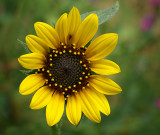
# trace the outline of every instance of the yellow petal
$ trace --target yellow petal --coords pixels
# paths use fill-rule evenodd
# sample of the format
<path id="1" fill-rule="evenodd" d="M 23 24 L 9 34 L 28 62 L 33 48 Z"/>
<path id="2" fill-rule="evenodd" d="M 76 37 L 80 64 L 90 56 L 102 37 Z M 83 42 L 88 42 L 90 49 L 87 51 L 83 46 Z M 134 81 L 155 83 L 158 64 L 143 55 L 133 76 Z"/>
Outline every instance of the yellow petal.
<path id="1" fill-rule="evenodd" d="M 53 90 L 50 90 L 52 89 L 47 86 L 43 86 L 45 87 L 40 88 L 34 95 L 31 101 L 30 108 L 33 109 L 40 109 L 44 107 L 48 104 L 51 99 L 53 92 Z"/>
<path id="2" fill-rule="evenodd" d="M 47 105 L 46 110 L 46 116 L 47 122 L 49 126 L 52 126 L 59 122 L 63 114 L 64 110 L 64 103 L 65 105 L 64 95 L 59 93 L 60 92 L 55 91 L 55 92 L 52 97 L 49 104 Z"/>
<path id="3" fill-rule="evenodd" d="M 26 42 L 30 50 L 34 53 L 40 53 L 44 55 L 47 55 L 49 51 L 49 48 L 46 42 L 40 38 L 36 36 L 32 35 L 27 35 L 26 38 Z"/>
<path id="4" fill-rule="evenodd" d="M 105 75 L 110 75 L 115 74 L 120 72 L 120 70 L 119 66 L 115 63 L 109 60 L 101 59 L 102 60 L 92 61 L 91 60 L 90 66 L 91 70 L 98 74 Z"/>
<path id="5" fill-rule="evenodd" d="M 119 93 L 123 90 L 120 88 L 120 86 L 110 79 L 106 77 L 98 75 L 91 75 L 90 78 L 89 82 L 91 86 L 95 88 L 98 92 L 108 95 L 114 95 Z"/>
<path id="6" fill-rule="evenodd" d="M 60 38 L 60 41 L 63 43 L 68 43 L 66 42 L 67 38 L 68 30 L 68 26 L 67 22 L 68 20 L 67 15 L 69 14 L 65 13 L 58 19 L 58 20 L 55 26 L 55 30 L 56 30 Z"/>
<path id="7" fill-rule="evenodd" d="M 95 102 L 97 106 L 98 109 L 103 113 L 107 115 L 111 114 L 110 113 L 110 107 L 108 101 L 104 95 L 98 92 L 92 87 L 90 87 L 92 86 L 88 87 L 87 92 L 88 92 L 88 96 L 89 94 L 92 99 L 93 100 L 97 101 Z"/>
<path id="8" fill-rule="evenodd" d="M 110 54 L 112 52 L 116 45 L 118 40 L 118 34 L 112 33 L 108 33 L 110 34 L 105 34 L 100 36 L 97 38 L 90 44 L 85 53 L 86 54 L 86 58 L 89 60 L 98 60 L 103 58 Z"/>
<path id="9" fill-rule="evenodd" d="M 101 121 L 101 118 L 99 110 L 97 107 L 96 103 L 95 103 L 96 101 L 91 98 L 87 91 L 87 89 L 85 90 L 81 90 L 78 94 L 77 92 L 77 96 L 81 102 L 82 110 L 83 112 L 86 116 L 87 117 L 92 121 L 98 123 Z"/>
<path id="10" fill-rule="evenodd" d="M 54 49 L 57 48 L 58 48 L 59 44 L 60 44 L 60 40 L 58 35 L 54 28 L 51 26 L 43 22 L 36 22 L 34 25 L 36 33 L 37 33 L 38 37 L 42 38 L 43 39 L 47 42 L 48 46 Z"/>
<path id="11" fill-rule="evenodd" d="M 67 39 L 68 45 L 71 44 L 75 43 L 73 42 L 75 39 L 75 35 L 79 26 L 80 26 L 81 22 L 81 17 L 79 12 L 77 8 L 75 7 L 73 7 L 70 12 L 68 16 L 68 32 Z"/>
<path id="12" fill-rule="evenodd" d="M 39 53 L 28 53 L 30 54 L 21 55 L 18 59 L 19 63 L 25 68 L 30 69 L 37 69 L 42 68 L 45 64 L 46 59 L 45 56 Z"/>
<path id="13" fill-rule="evenodd" d="M 21 82 L 19 89 L 20 94 L 25 95 L 31 94 L 32 93 L 36 90 L 38 89 L 45 84 L 45 79 L 42 74 L 32 74 L 28 76 Z"/>
<path id="14" fill-rule="evenodd" d="M 74 125 L 78 125 L 79 122 L 81 118 L 81 114 L 82 114 L 80 102 L 75 95 L 72 95 L 68 97 L 67 101 L 66 114 L 69 121 Z"/>
<path id="15" fill-rule="evenodd" d="M 90 14 L 90 15 L 86 17 L 79 27 L 77 32 L 76 34 L 75 41 L 77 48 L 84 46 L 93 38 L 96 33 L 98 29 L 98 16 L 95 14 Z"/>

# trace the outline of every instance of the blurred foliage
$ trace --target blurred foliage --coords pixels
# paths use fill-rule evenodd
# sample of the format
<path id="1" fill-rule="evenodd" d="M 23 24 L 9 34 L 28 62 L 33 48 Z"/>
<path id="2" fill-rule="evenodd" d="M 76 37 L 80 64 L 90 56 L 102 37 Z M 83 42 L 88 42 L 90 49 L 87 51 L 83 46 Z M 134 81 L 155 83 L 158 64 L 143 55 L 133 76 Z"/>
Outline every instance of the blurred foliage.
<path id="1" fill-rule="evenodd" d="M 109 76 L 121 86 L 123 90 L 122 93 L 114 96 L 107 96 L 111 107 L 111 114 L 107 117 L 102 114 L 102 122 L 99 124 L 94 123 L 83 117 L 78 127 L 71 125 L 68 121 L 65 115 L 63 116 L 62 133 L 64 135 L 71 135 L 75 134 L 80 135 L 142 135 L 159 135 L 160 131 L 159 127 L 160 123 L 160 109 L 156 104 L 156 100 L 160 98 L 160 48 L 160 17 L 160 7 L 159 2 L 156 6 L 151 4 L 151 0 L 120 0 L 120 10 L 113 18 L 99 27 L 96 37 L 102 34 L 112 32 L 119 34 L 119 41 L 115 50 L 106 58 L 116 62 L 121 68 L 122 73 L 113 76 Z M 36 21 L 43 21 L 48 23 L 54 25 L 61 14 L 65 12 L 69 12 L 72 7 L 75 6 L 80 10 L 81 14 L 95 10 L 101 10 L 111 6 L 117 1 L 113 0 L 35 0 L 0 0 L 0 135 L 46 135 L 50 133 L 50 128 L 47 124 L 45 118 L 45 109 L 37 110 L 30 110 L 29 105 L 32 95 L 28 96 L 23 96 L 19 94 L 18 90 L 20 82 L 24 79 L 26 75 L 20 72 L 21 68 L 17 61 L 18 57 L 26 52 L 23 46 L 16 40 L 18 39 L 25 42 L 25 36 L 28 34 L 35 34 L 34 28 L 33 26 Z M 146 14 L 152 14 L 155 18 L 148 29 L 143 30 L 140 25 L 142 20 Z"/>

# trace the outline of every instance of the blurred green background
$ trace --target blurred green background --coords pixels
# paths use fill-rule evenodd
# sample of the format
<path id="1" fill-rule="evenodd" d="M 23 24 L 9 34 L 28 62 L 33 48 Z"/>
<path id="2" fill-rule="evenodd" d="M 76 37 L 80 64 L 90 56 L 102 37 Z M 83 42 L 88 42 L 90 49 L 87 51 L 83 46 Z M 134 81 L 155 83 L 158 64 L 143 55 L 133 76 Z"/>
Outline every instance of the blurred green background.
<path id="1" fill-rule="evenodd" d="M 78 128 L 70 124 L 65 115 L 64 116 L 62 126 L 62 134 L 65 135 L 116 135 L 160 135 L 160 0 L 120 0 L 120 9 L 114 17 L 99 27 L 96 37 L 102 34 L 112 32 L 119 34 L 119 41 L 115 50 L 106 58 L 116 62 L 121 68 L 122 73 L 108 77 L 110 77 L 121 86 L 123 90 L 120 94 L 113 96 L 107 96 L 111 107 L 111 113 L 108 117 L 102 114 L 102 122 L 98 124 L 92 122 L 83 116 Z M 18 57 L 26 52 L 22 44 L 17 41 L 17 39 L 22 40 L 24 43 L 26 34 L 35 34 L 34 28 L 33 26 L 36 21 L 42 21 L 54 25 L 62 13 L 69 12 L 72 7 L 75 6 L 79 9 L 81 14 L 89 11 L 105 9 L 105 8 L 110 7 L 115 3 L 115 0 L 0 0 L 0 135 L 48 135 L 50 132 L 50 127 L 47 125 L 45 117 L 45 109 L 37 110 L 31 110 L 29 106 L 32 95 L 26 96 L 19 95 L 19 85 L 26 75 L 19 71 L 22 69 L 17 61 Z"/>

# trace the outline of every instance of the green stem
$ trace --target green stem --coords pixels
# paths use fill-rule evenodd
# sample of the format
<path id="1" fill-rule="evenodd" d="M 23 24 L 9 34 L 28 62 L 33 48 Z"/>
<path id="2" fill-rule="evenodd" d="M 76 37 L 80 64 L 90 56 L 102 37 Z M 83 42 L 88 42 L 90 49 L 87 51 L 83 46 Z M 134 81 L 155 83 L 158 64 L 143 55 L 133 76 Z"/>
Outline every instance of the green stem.
<path id="1" fill-rule="evenodd" d="M 59 122 L 55 125 L 51 127 L 51 134 L 49 135 L 60 135 L 61 133 L 61 129 L 63 118 L 65 116 L 62 116 L 61 120 L 59 121 L 61 122 Z"/>
<path id="2" fill-rule="evenodd" d="M 60 129 L 60 127 L 61 129 L 60 124 L 57 124 L 51 127 L 51 134 L 49 135 L 60 135 L 60 131 L 61 133 Z"/>

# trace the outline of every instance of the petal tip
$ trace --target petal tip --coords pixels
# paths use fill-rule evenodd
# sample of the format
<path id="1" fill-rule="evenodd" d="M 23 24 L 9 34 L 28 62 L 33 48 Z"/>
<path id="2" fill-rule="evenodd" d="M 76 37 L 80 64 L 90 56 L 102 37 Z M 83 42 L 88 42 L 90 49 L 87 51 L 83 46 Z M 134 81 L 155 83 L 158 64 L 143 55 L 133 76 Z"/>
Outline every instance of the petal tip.
<path id="1" fill-rule="evenodd" d="M 117 65 L 116 73 L 120 73 L 121 71 L 120 67 Z"/>
<path id="2" fill-rule="evenodd" d="M 25 38 L 26 44 L 27 42 L 28 43 L 29 39 L 30 41 L 34 35 L 27 35 Z M 28 44 L 27 44 L 27 45 L 28 45 Z"/>
<path id="3" fill-rule="evenodd" d="M 51 123 L 53 122 L 47 121 L 47 123 L 51 128 L 54 124 Z"/>
<path id="4" fill-rule="evenodd" d="M 113 36 L 115 39 L 116 40 L 118 40 L 118 34 L 116 33 L 114 33 Z"/>
<path id="5" fill-rule="evenodd" d="M 34 110 L 41 109 L 39 108 L 35 106 L 34 107 L 34 103 L 32 103 L 32 100 L 29 106 L 29 108 L 32 108 L 30 109 Z"/>
<path id="6" fill-rule="evenodd" d="M 71 10 L 77 10 L 77 9 L 74 5 Z"/>
<path id="7" fill-rule="evenodd" d="M 22 95 L 24 95 L 22 91 L 21 87 L 19 87 L 19 93 Z"/>
<path id="8" fill-rule="evenodd" d="M 98 17 L 99 16 L 95 13 L 90 14 L 94 16 L 94 17 Z"/>
<path id="9" fill-rule="evenodd" d="M 66 13 L 65 13 L 61 16 L 66 17 L 69 15 Z"/>
<path id="10" fill-rule="evenodd" d="M 34 28 L 36 28 L 40 26 L 43 22 L 35 22 L 34 24 Z"/>
<path id="11" fill-rule="evenodd" d="M 57 123 L 50 120 L 46 120 L 48 125 L 51 127 L 58 123 L 57 121 Z"/>
<path id="12" fill-rule="evenodd" d="M 122 91 L 122 89 L 119 85 L 119 88 L 117 90 L 117 94 L 121 93 Z"/>
<path id="13" fill-rule="evenodd" d="M 18 61 L 21 65 L 21 57 L 22 57 L 21 55 L 18 59 Z"/>
<path id="14" fill-rule="evenodd" d="M 88 15 L 85 19 L 89 17 L 90 20 L 91 18 L 97 20 L 98 22 L 98 15 L 96 13 L 92 13 Z"/>
<path id="15" fill-rule="evenodd" d="M 34 109 L 32 103 L 32 101 L 29 106 L 29 108 Z"/>
<path id="16" fill-rule="evenodd" d="M 118 73 L 122 72 L 121 71 L 120 66 L 119 68 L 119 72 Z"/>
<path id="17" fill-rule="evenodd" d="M 98 119 L 94 122 L 99 123 L 101 122 L 101 118 Z"/>
<path id="18" fill-rule="evenodd" d="M 75 121 L 70 121 L 71 123 L 77 127 L 79 125 L 80 121 L 81 120 L 77 120 Z"/>
<path id="19" fill-rule="evenodd" d="M 116 33 L 109 33 L 107 35 L 109 36 L 110 40 L 113 40 L 111 41 L 116 43 L 114 44 L 117 44 L 118 38 L 118 34 Z"/>
<path id="20" fill-rule="evenodd" d="M 32 39 L 32 38 L 37 36 L 34 35 L 28 35 L 27 34 L 26 39 Z"/>
<path id="21" fill-rule="evenodd" d="M 110 115 L 110 110 L 105 114 L 108 116 Z"/>
<path id="22" fill-rule="evenodd" d="M 28 35 L 25 37 L 25 41 L 26 40 L 31 37 Z"/>
<path id="23" fill-rule="evenodd" d="M 39 24 L 41 24 L 41 22 L 35 22 L 34 25 L 35 26 Z"/>
<path id="24" fill-rule="evenodd" d="M 110 106 L 108 109 L 107 107 L 107 111 L 106 109 L 104 114 L 108 116 L 110 115 Z"/>
<path id="25" fill-rule="evenodd" d="M 21 95 L 29 95 L 30 93 L 25 92 L 25 91 L 20 85 L 19 92 Z"/>
<path id="26" fill-rule="evenodd" d="M 94 18 L 97 23 L 98 23 L 98 15 L 94 13 L 91 14 L 93 18 Z"/>
<path id="27" fill-rule="evenodd" d="M 37 26 L 39 22 L 35 22 L 34 25 L 35 28 Z"/>

